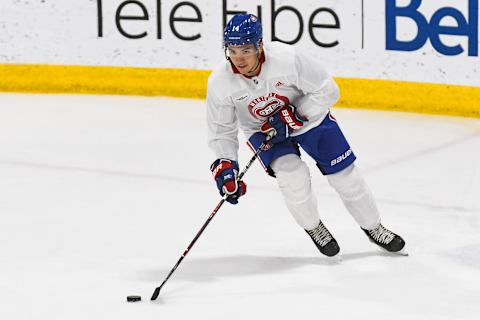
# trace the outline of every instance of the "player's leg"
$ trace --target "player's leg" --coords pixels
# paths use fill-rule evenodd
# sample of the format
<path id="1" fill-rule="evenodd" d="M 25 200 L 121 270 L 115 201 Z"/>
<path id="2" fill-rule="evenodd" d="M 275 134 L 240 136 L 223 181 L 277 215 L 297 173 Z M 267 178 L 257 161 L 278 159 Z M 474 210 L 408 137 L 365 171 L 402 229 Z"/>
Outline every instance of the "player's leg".
<path id="1" fill-rule="evenodd" d="M 288 154 L 275 159 L 270 165 L 275 174 L 279 188 L 282 194 L 287 207 L 292 214 L 297 223 L 303 228 L 307 230 L 313 229 L 317 226 L 320 219 L 317 208 L 317 202 L 311 188 L 311 178 L 309 170 L 306 164 L 302 161 L 298 155 L 294 154 Z"/>
<path id="2" fill-rule="evenodd" d="M 356 166 L 353 162 L 346 168 L 338 172 L 326 175 L 329 183 L 337 192 L 348 211 L 359 225 L 362 229 L 371 229 L 377 227 L 380 222 L 380 215 L 378 210 L 372 193 Z"/>
<path id="3" fill-rule="evenodd" d="M 289 139 L 287 142 L 274 145 L 271 149 L 265 151 L 260 154 L 260 161 L 268 173 L 272 176 L 276 177 L 278 185 L 288 209 L 296 221 L 310 236 L 319 250 L 324 254 L 328 256 L 332 256 L 337 254 L 339 250 L 338 244 L 330 233 L 320 220 L 318 212 L 316 199 L 311 187 L 311 178 L 309 170 L 306 164 L 300 159 L 297 145 Z M 259 139 L 255 135 L 248 141 L 253 150 L 260 139 Z"/>
<path id="4" fill-rule="evenodd" d="M 361 174 L 354 164 L 356 158 L 343 134 L 337 124 L 336 120 L 329 114 L 321 125 L 313 130 L 317 130 L 317 132 L 308 132 L 298 138 L 300 144 L 317 162 L 317 166 L 327 178 L 330 185 L 336 190 L 345 206 L 348 211 L 359 225 L 366 233 L 369 238 L 377 244 L 390 251 L 398 251 L 402 249 L 404 245 L 404 241 L 397 235 L 382 226 L 380 222 L 380 215 L 374 198 L 372 193 Z"/>
<path id="5" fill-rule="evenodd" d="M 339 172 L 333 174 L 327 175 L 328 182 L 339 194 L 346 208 L 372 242 L 391 252 L 397 252 L 403 249 L 405 242 L 401 237 L 384 227 L 380 221 L 380 215 L 378 210 L 372 193 L 360 172 L 353 163 L 348 167 Z"/>
<path id="6" fill-rule="evenodd" d="M 311 187 L 311 179 L 310 172 L 307 165 L 295 154 L 287 154 L 276 159 L 271 163 L 271 167 L 275 173 L 279 187 L 287 207 L 292 215 L 300 226 L 304 229 L 314 242 L 320 252 L 328 256 L 335 256 L 339 251 L 339 246 L 335 239 L 321 221 L 319 216 L 316 198 Z"/>

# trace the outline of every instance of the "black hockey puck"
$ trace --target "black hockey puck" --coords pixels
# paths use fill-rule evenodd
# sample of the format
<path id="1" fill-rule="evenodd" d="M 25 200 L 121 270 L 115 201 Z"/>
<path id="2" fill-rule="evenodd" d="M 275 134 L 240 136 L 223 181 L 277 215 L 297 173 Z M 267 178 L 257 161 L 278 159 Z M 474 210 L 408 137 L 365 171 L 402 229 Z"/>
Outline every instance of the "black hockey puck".
<path id="1" fill-rule="evenodd" d="M 127 296 L 127 301 L 130 302 L 134 302 L 141 301 L 141 296 L 135 295 L 129 295 L 131 296 Z"/>

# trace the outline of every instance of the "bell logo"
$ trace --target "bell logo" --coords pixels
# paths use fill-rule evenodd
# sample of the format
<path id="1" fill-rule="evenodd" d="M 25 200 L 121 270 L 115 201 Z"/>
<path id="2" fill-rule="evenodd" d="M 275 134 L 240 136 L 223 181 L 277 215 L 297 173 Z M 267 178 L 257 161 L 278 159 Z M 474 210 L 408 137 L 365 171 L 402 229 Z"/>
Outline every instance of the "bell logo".
<path id="1" fill-rule="evenodd" d="M 468 56 L 478 56 L 478 39 L 479 35 L 478 22 L 478 4 L 479 0 L 468 0 L 468 18 L 458 9 L 451 7 L 443 7 L 434 12 L 429 21 L 418 9 L 421 4 L 422 0 L 411 0 L 407 6 L 397 6 L 397 0 L 386 0 L 386 49 L 400 51 L 414 51 L 419 49 L 425 45 L 428 38 L 435 50 L 444 55 L 451 56 L 459 55 L 465 51 L 461 44 L 450 46 L 441 41 L 440 36 L 444 35 L 453 36 L 460 36 L 467 37 L 468 41 Z M 397 35 L 397 30 L 400 29 L 397 25 L 397 18 L 407 18 L 413 20 L 417 27 L 418 31 L 414 38 L 406 41 L 398 40 Z M 445 17 L 448 20 L 455 20 L 456 26 L 440 24 Z"/>

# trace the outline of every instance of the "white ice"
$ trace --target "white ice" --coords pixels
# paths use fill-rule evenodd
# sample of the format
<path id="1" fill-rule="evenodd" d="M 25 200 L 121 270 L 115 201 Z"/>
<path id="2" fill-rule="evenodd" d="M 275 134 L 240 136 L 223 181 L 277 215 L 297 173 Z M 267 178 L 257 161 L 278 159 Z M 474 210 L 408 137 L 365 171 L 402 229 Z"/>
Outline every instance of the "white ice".
<path id="1" fill-rule="evenodd" d="M 238 206 L 225 204 L 163 289 L 158 300 L 153 303 L 148 299 L 176 262 L 220 199 L 209 171 L 209 164 L 215 159 L 206 144 L 204 100 L 103 96 L 0 94 L 0 319 L 210 319 L 436 319 L 480 319 L 480 120 L 463 118 L 334 108 L 334 113 L 358 157 L 357 161 L 377 199 L 384 225 L 401 234 L 407 241 L 409 257 L 392 256 L 381 252 L 368 241 L 312 161 L 308 161 L 323 220 L 338 240 L 344 260 L 339 264 L 321 255 L 286 210 L 274 180 L 263 173 L 257 162 L 244 177 L 250 189 Z M 251 155 L 241 136 L 240 161 L 244 165 Z M 126 303 L 126 295 L 139 294 L 144 299 L 138 303 Z"/>

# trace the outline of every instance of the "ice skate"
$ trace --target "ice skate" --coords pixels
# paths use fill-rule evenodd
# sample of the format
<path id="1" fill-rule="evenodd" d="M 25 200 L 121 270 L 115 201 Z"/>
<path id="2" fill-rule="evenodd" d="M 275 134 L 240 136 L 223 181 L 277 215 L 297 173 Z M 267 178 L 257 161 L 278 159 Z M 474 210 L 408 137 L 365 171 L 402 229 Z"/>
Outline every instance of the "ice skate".
<path id="1" fill-rule="evenodd" d="M 320 221 L 318 226 L 311 230 L 305 230 L 321 253 L 329 257 L 333 257 L 338 253 L 340 249 L 337 242 L 333 237 L 326 227 L 325 227 L 321 221 Z"/>
<path id="2" fill-rule="evenodd" d="M 386 228 L 381 224 L 379 226 L 373 229 L 368 230 L 361 228 L 366 234 L 370 240 L 381 248 L 388 252 L 406 256 L 409 254 L 404 250 L 405 245 L 405 241 L 398 235 L 394 233 Z"/>

